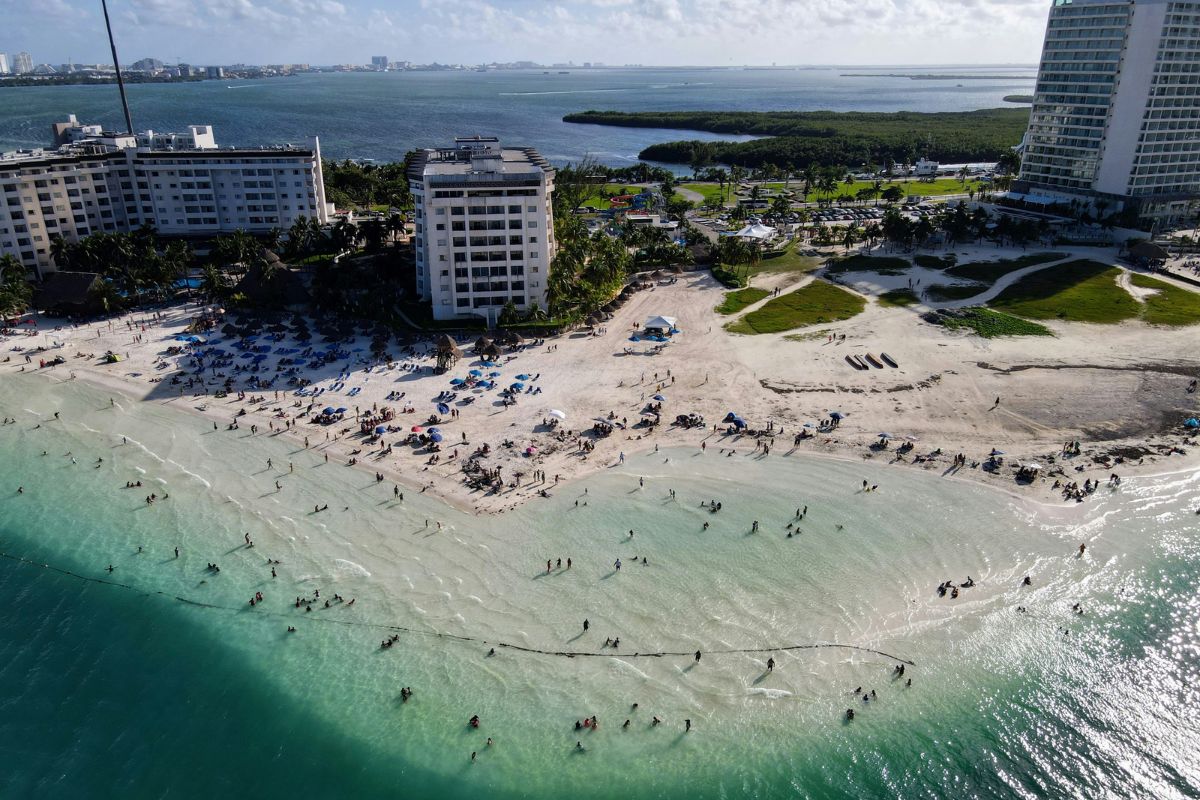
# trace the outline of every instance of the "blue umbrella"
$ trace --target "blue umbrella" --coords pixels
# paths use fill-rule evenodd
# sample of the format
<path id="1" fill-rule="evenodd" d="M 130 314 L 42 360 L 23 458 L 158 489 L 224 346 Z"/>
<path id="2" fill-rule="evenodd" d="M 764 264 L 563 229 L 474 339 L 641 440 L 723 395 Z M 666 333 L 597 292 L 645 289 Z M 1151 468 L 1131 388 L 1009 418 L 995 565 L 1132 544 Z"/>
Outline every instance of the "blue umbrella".
<path id="1" fill-rule="evenodd" d="M 334 407 L 325 407 L 322 413 L 328 415 L 336 413 Z"/>
<path id="2" fill-rule="evenodd" d="M 430 433 L 430 438 L 433 442 L 438 443 L 442 442 L 444 437 L 439 433 Z"/>
<path id="3" fill-rule="evenodd" d="M 489 373 L 488 372 L 488 377 L 495 378 L 495 377 L 499 377 L 501 376 L 501 372 L 497 371 L 493 371 Z"/>
<path id="4" fill-rule="evenodd" d="M 883 439 L 887 439 L 894 438 L 890 433 L 882 432 L 878 434 L 879 438 Z"/>
<path id="5" fill-rule="evenodd" d="M 431 434 L 440 433 L 440 429 L 437 427 L 431 427 L 427 429 L 427 432 Z"/>
<path id="6" fill-rule="evenodd" d="M 520 374 L 516 376 L 518 380 L 524 381 L 529 379 L 529 376 L 526 374 Z"/>
<path id="7" fill-rule="evenodd" d="M 665 402 L 666 398 L 662 395 L 661 394 L 657 394 L 655 395 L 654 395 L 652 399 L 653 399 L 660 402 Z"/>
<path id="8" fill-rule="evenodd" d="M 464 379 L 460 378 L 455 378 L 450 380 L 450 385 L 460 385 L 464 383 Z"/>
<path id="9" fill-rule="evenodd" d="M 340 407 L 336 409 L 336 413 L 345 413 L 348 409 L 345 407 Z"/>
<path id="10" fill-rule="evenodd" d="M 469 375 L 479 377 L 483 375 L 482 371 L 478 369 L 472 369 L 469 371 Z"/>
<path id="11" fill-rule="evenodd" d="M 510 389 L 517 390 L 523 390 L 525 387 L 524 383 L 519 382 L 511 384 Z"/>
<path id="12" fill-rule="evenodd" d="M 380 425 L 375 428 L 375 434 L 380 435 L 386 433 L 386 426 Z"/>
<path id="13" fill-rule="evenodd" d="M 438 412 L 441 414 L 449 414 L 450 410 L 449 406 L 444 403 L 439 403 L 436 407 Z"/>
<path id="14" fill-rule="evenodd" d="M 830 418 L 837 420 L 843 419 L 845 416 L 841 411 L 835 411 L 830 414 Z"/>

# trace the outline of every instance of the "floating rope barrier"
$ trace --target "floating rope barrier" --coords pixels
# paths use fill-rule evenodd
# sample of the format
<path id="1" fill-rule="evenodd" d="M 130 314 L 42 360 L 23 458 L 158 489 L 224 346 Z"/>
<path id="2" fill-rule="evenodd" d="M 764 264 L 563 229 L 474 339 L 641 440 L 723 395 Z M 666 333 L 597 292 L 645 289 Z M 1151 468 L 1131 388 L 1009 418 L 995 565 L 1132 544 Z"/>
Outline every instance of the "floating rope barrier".
<path id="1" fill-rule="evenodd" d="M 544 649 L 501 641 L 492 641 L 484 638 L 434 631 L 417 629 L 399 625 L 305 615 L 304 621 L 397 632 L 469 643 L 476 643 L 524 653 L 569 658 L 612 657 L 618 653 Z M 83 575 L 69 570 L 0 551 L 0 558 L 51 571 L 80 581 L 124 589 L 146 597 L 163 596 L 187 605 L 207 609 L 235 612 L 244 611 L 245 607 L 236 607 L 204 602 L 176 595 L 160 590 L 148 590 L 114 580 Z M 754 654 L 823 649 L 846 649 L 877 655 L 908 666 L 915 666 L 915 662 L 877 649 L 850 644 L 819 642 L 770 647 L 709 649 L 700 651 L 707 655 Z M 695 651 L 686 652 L 663 651 L 659 652 L 619 652 L 621 658 L 693 657 Z M 255 609 L 256 614 L 295 621 L 294 616 L 275 611 Z"/>

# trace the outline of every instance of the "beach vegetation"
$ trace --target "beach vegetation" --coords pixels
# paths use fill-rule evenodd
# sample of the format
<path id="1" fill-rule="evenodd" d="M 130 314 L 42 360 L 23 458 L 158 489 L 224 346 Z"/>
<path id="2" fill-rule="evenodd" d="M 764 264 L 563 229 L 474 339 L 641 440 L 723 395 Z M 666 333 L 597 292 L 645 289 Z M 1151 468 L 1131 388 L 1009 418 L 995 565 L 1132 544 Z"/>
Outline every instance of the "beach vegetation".
<path id="1" fill-rule="evenodd" d="M 1137 318 L 1141 312 L 1140 305 L 1129 292 L 1117 284 L 1120 269 L 1103 263 L 1087 260 L 1076 260 L 1055 267 L 1037 271 L 1025 276 L 1005 289 L 989 303 L 992 308 L 1029 319 L 1111 324 Z"/>
<path id="2" fill-rule="evenodd" d="M 362 163 L 350 160 L 338 161 L 323 160 L 322 167 L 326 199 L 340 209 L 352 209 L 393 208 L 399 210 L 412 209 L 412 199 L 406 174 L 407 164 L 413 154 L 409 153 L 404 162 L 372 163 Z"/>
<path id="3" fill-rule="evenodd" d="M 994 338 L 1008 336 L 1049 336 L 1054 334 L 1047 327 L 1012 315 L 981 307 L 968 308 L 937 312 L 926 318 L 950 330 L 968 330 L 984 338 Z"/>
<path id="4" fill-rule="evenodd" d="M 22 313 L 27 309 L 32 299 L 33 290 L 26 278 L 27 273 L 23 264 L 14 256 L 10 254 L 4 254 L 0 259 L 0 320 L 7 317 Z"/>
<path id="5" fill-rule="evenodd" d="M 934 284 L 925 288 L 924 293 L 925 297 L 932 302 L 946 302 L 969 299 L 978 295 L 988 288 L 983 284 L 971 283 L 969 284 Z"/>
<path id="6" fill-rule="evenodd" d="M 1132 273 L 1130 277 L 1132 285 L 1141 289 L 1153 290 L 1153 294 L 1148 294 L 1142 297 L 1143 304 L 1141 319 L 1148 324 L 1170 326 L 1182 326 L 1200 323 L 1200 293 L 1184 289 L 1178 286 L 1147 275 Z"/>
<path id="7" fill-rule="evenodd" d="M 863 311 L 866 305 L 865 299 L 861 296 L 823 280 L 817 279 L 793 291 L 781 295 L 770 300 L 757 310 L 750 312 L 725 326 L 729 332 L 744 334 L 757 334 L 778 333 L 808 326 L 850 319 Z"/>
<path id="8" fill-rule="evenodd" d="M 913 262 L 917 265 L 929 269 L 943 270 L 954 266 L 957 262 L 957 257 L 953 254 L 942 255 L 924 254 L 917 254 L 912 257 Z"/>
<path id="9" fill-rule="evenodd" d="M 739 313 L 747 307 L 766 298 L 771 294 L 768 290 L 756 287 L 749 287 L 726 293 L 723 302 L 715 308 L 717 314 L 728 315 Z"/>
<path id="10" fill-rule="evenodd" d="M 859 253 L 829 260 L 825 268 L 826 274 L 833 275 L 854 272 L 872 272 L 884 274 L 891 274 L 908 270 L 912 265 L 907 259 L 893 256 L 873 256 Z"/>
<path id="11" fill-rule="evenodd" d="M 1066 257 L 1064 253 L 1052 252 L 1038 252 L 1023 255 L 1008 259 L 969 262 L 950 267 L 944 271 L 947 276 L 968 280 L 989 283 L 1018 270 L 1037 265 L 1052 262 Z"/>
<path id="12" fill-rule="evenodd" d="M 900 288 L 881 293 L 877 298 L 878 305 L 889 307 L 902 307 L 914 305 L 918 303 L 919 299 L 915 293 L 910 289 L 904 288 Z"/>

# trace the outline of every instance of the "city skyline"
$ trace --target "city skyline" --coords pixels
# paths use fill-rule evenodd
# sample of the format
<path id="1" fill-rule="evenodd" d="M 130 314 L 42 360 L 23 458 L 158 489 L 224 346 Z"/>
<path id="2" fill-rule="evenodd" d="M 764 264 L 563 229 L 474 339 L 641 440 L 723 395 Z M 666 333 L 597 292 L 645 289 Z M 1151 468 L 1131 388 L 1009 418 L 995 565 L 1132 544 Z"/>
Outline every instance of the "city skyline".
<path id="1" fill-rule="evenodd" d="M 1046 0 L 977 0 L 951 7 L 933 0 L 866 0 L 851 7 L 835 0 L 581 0 L 544 3 L 527 0 L 470 0 L 450 5 L 413 0 L 382 7 L 369 0 L 221 0 L 199 7 L 174 0 L 117 0 L 109 5 L 119 49 L 129 57 L 195 64 L 369 64 L 371 56 L 383 54 L 395 62 L 473 64 L 529 60 L 547 64 L 585 61 L 663 66 L 985 64 L 1036 63 L 1049 5 Z M 100 10 L 81 0 L 50 0 L 36 6 L 10 6 L 0 52 L 29 51 L 35 64 L 102 63 L 108 59 Z M 937 46 L 913 47 L 918 37 Z"/>

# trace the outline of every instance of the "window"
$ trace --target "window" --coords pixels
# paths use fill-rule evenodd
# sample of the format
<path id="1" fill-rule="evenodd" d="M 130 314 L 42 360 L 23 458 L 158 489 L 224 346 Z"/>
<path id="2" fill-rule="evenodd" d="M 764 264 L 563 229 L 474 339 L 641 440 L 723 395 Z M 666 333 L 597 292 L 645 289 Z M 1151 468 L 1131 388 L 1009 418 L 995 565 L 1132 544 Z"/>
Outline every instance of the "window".
<path id="1" fill-rule="evenodd" d="M 536 221 L 529 221 L 528 224 L 528 228 L 533 229 L 537 228 L 538 226 Z"/>

